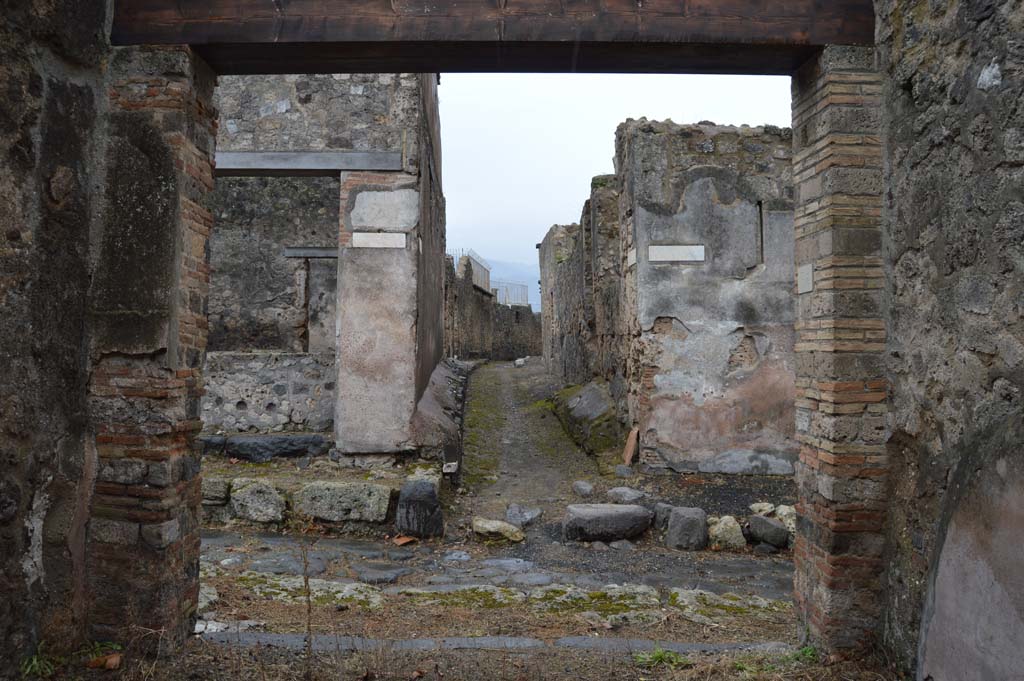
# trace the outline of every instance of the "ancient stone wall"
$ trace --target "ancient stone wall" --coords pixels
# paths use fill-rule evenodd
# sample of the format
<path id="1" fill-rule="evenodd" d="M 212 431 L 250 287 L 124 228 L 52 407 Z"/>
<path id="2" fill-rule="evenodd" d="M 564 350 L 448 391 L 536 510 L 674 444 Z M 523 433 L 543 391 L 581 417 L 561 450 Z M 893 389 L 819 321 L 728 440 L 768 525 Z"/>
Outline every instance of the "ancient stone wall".
<path id="1" fill-rule="evenodd" d="M 447 262 L 445 292 L 445 356 L 463 359 L 484 358 L 498 360 L 512 360 L 523 357 L 541 355 L 541 326 L 540 315 L 533 312 L 529 306 L 508 306 L 497 303 L 493 294 L 482 290 L 473 283 L 472 266 L 468 258 L 462 257 L 458 274 L 450 257 Z"/>
<path id="2" fill-rule="evenodd" d="M 216 104 L 221 113 L 220 149 L 226 151 L 261 151 L 278 150 L 301 151 L 402 151 L 407 170 L 412 170 L 419 164 L 418 136 L 420 109 L 420 76 L 416 74 L 304 74 L 275 76 L 225 76 L 218 79 Z"/>
<path id="3" fill-rule="evenodd" d="M 639 429 L 642 460 L 650 466 L 667 466 L 679 471 L 791 473 L 798 447 L 794 439 L 793 265 L 791 145 L 789 129 L 714 126 L 710 125 L 684 126 L 639 120 L 620 125 L 616 139 L 616 169 L 622 179 L 621 210 L 631 215 L 635 242 L 627 250 L 627 276 L 636 278 L 636 314 L 639 336 L 630 335 L 630 419 Z"/>
<path id="4" fill-rule="evenodd" d="M 627 391 L 623 361 L 624 335 L 620 320 L 620 307 L 622 296 L 622 272 L 621 237 L 619 229 L 619 193 L 617 176 L 612 175 L 594 177 L 591 184 L 591 197 L 585 205 L 583 222 L 590 230 L 593 314 L 591 337 L 592 372 L 608 382 L 615 400 L 623 402 Z"/>
<path id="5" fill-rule="evenodd" d="M 511 305 L 495 304 L 493 308 L 494 343 L 489 357 L 498 360 L 513 360 L 529 356 L 539 356 L 541 348 L 540 343 L 540 316 L 532 311 L 530 305 Z"/>
<path id="6" fill-rule="evenodd" d="M 883 528 L 888 495 L 885 488 L 888 396 L 884 354 L 886 331 L 882 316 L 881 217 L 882 210 L 881 79 L 872 48 L 828 47 L 809 59 L 792 78 L 794 175 L 798 196 L 795 222 L 798 311 L 796 356 L 797 362 L 797 437 L 802 442 L 797 471 L 800 522 L 795 540 L 795 601 L 802 634 L 815 644 L 840 653 L 856 652 L 875 644 L 879 621 Z"/>
<path id="7" fill-rule="evenodd" d="M 208 237 L 214 220 L 207 201 L 212 190 L 217 115 L 211 104 L 215 78 L 205 63 L 186 47 L 126 48 L 116 50 L 110 68 L 110 141 L 107 149 L 106 208 L 94 260 L 95 273 L 90 293 L 91 371 L 89 386 L 90 425 L 95 435 L 97 479 L 91 501 L 87 569 L 92 600 L 89 616 L 92 637 L 122 641 L 136 625 L 164 633 L 153 647 L 177 647 L 189 632 L 198 597 L 199 518 L 199 467 L 192 441 L 200 428 L 200 402 L 207 331 L 206 311 L 209 290 Z"/>
<path id="8" fill-rule="evenodd" d="M 591 376 L 591 329 L 588 311 L 593 311 L 591 291 L 586 285 L 586 263 L 590 262 L 589 235 L 578 223 L 569 225 L 556 225 L 551 228 L 539 247 L 542 301 L 543 337 L 543 354 L 548 371 L 569 384 L 585 383 Z"/>
<path id="9" fill-rule="evenodd" d="M 220 149 L 227 151 L 358 151 L 399 153 L 403 168 L 401 172 L 345 172 L 339 180 L 315 178 L 222 178 L 218 192 L 218 216 L 224 225 L 213 238 L 214 294 L 210 314 L 216 349 L 330 353 L 341 343 L 336 393 L 351 403 L 337 405 L 338 444 L 348 453 L 398 451 L 414 447 L 407 432 L 413 409 L 442 353 L 444 220 L 436 74 L 342 74 L 336 75 L 241 76 L 223 78 L 217 95 L 222 114 Z M 297 413 L 254 413 L 253 406 L 276 403 L 244 387 L 261 381 L 273 357 L 236 358 L 221 367 L 253 368 L 257 374 L 236 380 L 212 371 L 223 405 L 247 404 L 247 415 L 207 408 L 213 427 L 321 428 L 326 421 L 320 412 L 327 389 L 314 401 L 288 393 L 290 404 L 304 403 Z M 306 255 L 297 249 L 340 247 L 337 260 Z M 233 397 L 225 392 L 232 386 L 242 391 Z M 366 424 L 367 413 L 381 417 Z"/>
<path id="10" fill-rule="evenodd" d="M 457 357 L 461 359 L 489 358 L 494 345 L 495 333 L 493 321 L 493 310 L 495 303 L 493 294 L 478 287 L 473 282 L 472 264 L 469 259 L 463 255 L 457 272 L 451 258 L 447 258 L 446 289 L 446 319 L 445 354 L 449 357 Z"/>
<path id="11" fill-rule="evenodd" d="M 211 289 L 209 314 L 211 351 L 239 351 L 270 350 L 290 352 L 333 352 L 335 332 L 336 259 L 301 257 L 285 252 L 289 248 L 307 247 L 336 248 L 338 216 L 338 180 L 333 178 L 257 178 L 219 177 L 214 195 L 214 211 L 217 222 L 210 239 Z"/>
<path id="12" fill-rule="evenodd" d="M 104 29 L 110 13 L 106 2 L 51 2 L 6 5 L 0 30 L 0 142 L 0 382 L 0 640 L 0 676 L 15 675 L 22 658 L 33 653 L 39 640 L 75 645 L 84 638 L 89 608 L 85 562 L 85 539 L 96 460 L 88 432 L 86 396 L 88 319 L 89 249 L 101 213 L 106 141 L 104 63 L 108 53 Z"/>
<path id="13" fill-rule="evenodd" d="M 437 87 L 440 75 L 431 73 L 418 75 L 419 107 L 417 145 L 413 150 L 419 152 L 420 202 L 420 217 L 417 238 L 417 308 L 415 389 L 416 401 L 420 400 L 436 367 L 443 357 L 444 300 L 446 232 L 445 201 L 442 186 L 442 151 Z"/>
<path id="14" fill-rule="evenodd" d="M 958 1 L 931 5 L 926 13 L 906 1 L 876 1 L 879 66 L 887 78 L 883 92 L 885 195 L 883 234 L 887 371 L 891 381 L 893 433 L 887 449 L 891 467 L 884 576 L 884 643 L 906 668 L 918 661 L 918 678 L 1010 678 L 1020 673 L 1024 635 L 1024 582 L 1021 577 L 1020 547 L 1024 541 L 1024 432 L 1024 255 L 1024 5 L 1018 0 L 977 3 Z"/>

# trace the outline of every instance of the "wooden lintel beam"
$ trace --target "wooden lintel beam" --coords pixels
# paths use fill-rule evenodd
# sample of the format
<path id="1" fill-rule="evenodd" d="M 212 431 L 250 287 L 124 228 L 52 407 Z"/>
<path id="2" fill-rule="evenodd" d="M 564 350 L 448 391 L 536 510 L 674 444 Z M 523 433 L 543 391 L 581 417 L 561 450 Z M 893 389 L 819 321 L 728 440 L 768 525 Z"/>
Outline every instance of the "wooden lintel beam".
<path id="1" fill-rule="evenodd" d="M 815 49 L 828 44 L 872 45 L 875 18 L 871 0 L 444 0 L 205 0 L 201 3 L 176 0 L 116 0 L 111 42 L 115 44 L 189 44 L 195 46 L 220 73 L 263 73 L 348 71 L 482 71 L 737 72 L 778 72 Z"/>

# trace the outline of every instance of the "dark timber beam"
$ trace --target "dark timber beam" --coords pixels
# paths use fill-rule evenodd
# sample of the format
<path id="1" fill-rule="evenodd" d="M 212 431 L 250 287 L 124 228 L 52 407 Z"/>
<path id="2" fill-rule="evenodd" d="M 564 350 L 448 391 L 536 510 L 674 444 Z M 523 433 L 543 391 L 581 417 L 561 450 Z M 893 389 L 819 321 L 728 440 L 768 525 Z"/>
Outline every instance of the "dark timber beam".
<path id="1" fill-rule="evenodd" d="M 337 177 L 341 171 L 399 171 L 403 169 L 401 152 L 367 152 L 353 151 L 331 152 L 302 151 L 288 152 L 245 152 L 217 151 L 215 173 L 217 177 L 287 177 L 320 176 Z"/>
<path id="2" fill-rule="evenodd" d="M 826 44 L 873 45 L 874 14 L 871 0 L 116 0 L 112 36 L 113 44 L 190 44 L 220 73 L 399 72 L 638 72 L 790 73 L 810 54 Z"/>

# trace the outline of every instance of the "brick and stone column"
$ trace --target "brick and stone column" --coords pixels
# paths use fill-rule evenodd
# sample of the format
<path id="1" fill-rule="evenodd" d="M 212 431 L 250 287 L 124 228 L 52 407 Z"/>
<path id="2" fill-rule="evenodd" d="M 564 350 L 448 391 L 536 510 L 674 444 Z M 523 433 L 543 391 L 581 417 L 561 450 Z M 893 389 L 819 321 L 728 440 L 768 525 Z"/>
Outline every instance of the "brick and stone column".
<path id="1" fill-rule="evenodd" d="M 406 173 L 347 172 L 341 174 L 337 320 L 338 340 L 336 359 L 338 375 L 335 428 L 337 450 L 344 454 L 391 454 L 412 449 L 411 420 L 416 405 L 418 253 L 421 247 L 418 232 L 421 212 L 418 176 Z"/>
<path id="2" fill-rule="evenodd" d="M 207 241 L 213 220 L 205 201 L 212 188 L 216 114 L 211 104 L 215 78 L 206 64 L 187 47 L 118 49 L 113 57 L 109 86 L 110 114 L 105 216 L 99 229 L 90 299 L 91 371 L 89 387 L 90 427 L 94 434 L 96 483 L 91 505 L 88 546 L 92 636 L 102 639 L 141 642 L 145 648 L 172 648 L 185 638 L 197 605 L 199 540 L 199 464 L 191 444 L 200 427 L 201 368 L 206 345 L 209 277 Z"/>
<path id="3" fill-rule="evenodd" d="M 884 370 L 885 326 L 882 316 L 883 279 L 880 238 L 882 179 L 880 105 L 881 78 L 875 67 L 873 48 L 829 47 L 801 67 L 793 79 L 794 181 L 798 193 L 795 221 L 798 307 L 797 337 L 797 429 L 802 448 L 797 473 L 800 517 L 795 549 L 796 567 L 795 592 L 802 636 L 836 654 L 868 644 L 878 625 L 885 500 L 887 383 Z"/>

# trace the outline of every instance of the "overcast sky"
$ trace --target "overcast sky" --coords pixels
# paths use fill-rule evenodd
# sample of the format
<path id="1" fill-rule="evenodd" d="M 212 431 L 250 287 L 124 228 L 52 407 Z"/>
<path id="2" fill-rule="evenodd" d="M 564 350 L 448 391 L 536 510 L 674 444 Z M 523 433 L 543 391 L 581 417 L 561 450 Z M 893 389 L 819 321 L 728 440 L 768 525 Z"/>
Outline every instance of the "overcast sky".
<path id="1" fill-rule="evenodd" d="M 473 248 L 486 258 L 533 264 L 538 260 L 535 248 L 551 225 L 577 222 L 593 176 L 613 172 L 614 134 L 617 124 L 631 117 L 690 123 L 706 120 L 721 124 L 790 125 L 789 77 L 664 75 L 518 74 L 443 74 L 439 90 L 443 163 L 443 186 L 447 201 L 447 239 L 449 248 Z"/>

